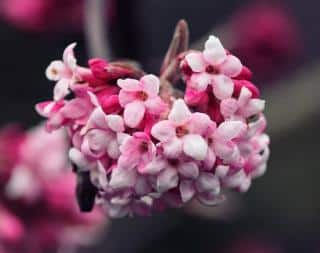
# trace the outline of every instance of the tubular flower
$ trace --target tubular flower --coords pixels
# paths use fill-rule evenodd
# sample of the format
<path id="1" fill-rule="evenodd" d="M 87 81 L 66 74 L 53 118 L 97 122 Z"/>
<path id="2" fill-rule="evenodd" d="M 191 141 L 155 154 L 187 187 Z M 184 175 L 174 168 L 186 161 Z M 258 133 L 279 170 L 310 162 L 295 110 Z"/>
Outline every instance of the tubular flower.
<path id="1" fill-rule="evenodd" d="M 128 215 L 148 215 L 153 211 L 162 210 L 166 207 L 180 207 L 194 199 L 208 205 L 216 205 L 224 199 L 223 189 L 232 189 L 245 192 L 251 184 L 252 179 L 264 173 L 269 154 L 269 139 L 265 133 L 266 121 L 263 114 L 264 101 L 259 98 L 260 94 L 258 89 L 250 80 L 252 72 L 241 64 L 240 60 L 224 49 L 218 38 L 210 35 L 203 52 L 185 50 L 178 53 L 171 60 L 172 52 L 166 55 L 160 77 L 148 74 L 127 63 L 114 63 L 99 59 L 93 59 L 89 61 L 90 68 L 74 65 L 72 83 L 68 89 L 75 97 L 69 100 L 50 101 L 38 104 L 36 108 L 41 115 L 48 118 L 49 130 L 63 127 L 67 129 L 71 145 L 68 156 L 74 164 L 77 175 L 87 175 L 92 185 L 84 187 L 80 182 L 77 188 L 77 198 L 82 210 L 89 211 L 95 204 L 102 205 L 110 217 L 122 217 Z M 186 86 L 184 98 L 178 98 L 170 83 L 182 77 Z M 176 46 L 168 50 L 178 50 Z"/>

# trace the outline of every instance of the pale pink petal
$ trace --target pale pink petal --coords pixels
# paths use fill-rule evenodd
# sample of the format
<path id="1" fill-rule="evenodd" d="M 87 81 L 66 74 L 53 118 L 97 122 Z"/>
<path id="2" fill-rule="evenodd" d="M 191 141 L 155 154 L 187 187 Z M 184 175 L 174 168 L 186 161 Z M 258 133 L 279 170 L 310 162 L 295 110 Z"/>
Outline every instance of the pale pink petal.
<path id="1" fill-rule="evenodd" d="M 68 46 L 67 47 L 64 51 L 63 56 L 63 60 L 67 67 L 68 66 L 71 70 L 75 70 L 77 66 L 77 61 L 74 55 L 74 49 L 76 45 L 76 43 L 73 43 Z"/>
<path id="2" fill-rule="evenodd" d="M 169 158 L 178 158 L 181 154 L 183 150 L 183 143 L 181 139 L 175 138 L 169 141 L 170 142 L 163 143 L 164 155 Z"/>
<path id="3" fill-rule="evenodd" d="M 216 75 L 214 77 L 213 92 L 216 97 L 221 100 L 229 98 L 232 96 L 234 89 L 234 85 L 232 81 L 229 77 L 222 75 Z"/>
<path id="4" fill-rule="evenodd" d="M 229 166 L 227 165 L 218 165 L 215 170 L 215 175 L 220 178 L 222 178 L 226 176 L 229 170 Z"/>
<path id="5" fill-rule="evenodd" d="M 220 140 L 228 141 L 241 136 L 246 130 L 247 128 L 246 124 L 240 121 L 226 121 L 222 123 L 221 123 L 214 133 L 214 137 Z"/>
<path id="6" fill-rule="evenodd" d="M 239 186 L 238 190 L 243 193 L 246 192 L 247 192 L 251 185 L 251 179 L 250 177 L 246 177 L 243 181 L 241 185 Z"/>
<path id="7" fill-rule="evenodd" d="M 133 169 L 126 169 L 121 167 L 117 167 L 112 170 L 111 177 L 109 185 L 114 189 L 120 189 L 134 187 L 134 186 L 136 182 L 137 175 L 135 170 Z"/>
<path id="8" fill-rule="evenodd" d="M 67 95 L 70 93 L 69 86 L 70 80 L 66 79 L 60 79 L 56 84 L 54 88 L 54 100 L 57 101 L 62 99 Z"/>
<path id="9" fill-rule="evenodd" d="M 157 115 L 159 115 L 164 112 L 168 109 L 168 105 L 159 97 L 155 97 L 150 99 L 149 99 L 144 102 L 144 104 L 150 114 Z"/>
<path id="10" fill-rule="evenodd" d="M 145 112 L 145 107 L 143 103 L 141 102 L 133 102 L 128 104 L 127 104 L 124 111 L 124 121 L 127 126 L 133 128 L 137 127 L 141 122 L 144 116 Z"/>
<path id="11" fill-rule="evenodd" d="M 267 164 L 266 163 L 262 163 L 264 164 L 259 165 L 256 169 L 251 172 L 250 175 L 252 178 L 256 178 L 261 176 L 265 174 L 267 168 Z"/>
<path id="12" fill-rule="evenodd" d="M 212 121 L 208 115 L 203 113 L 196 112 L 191 115 L 190 120 L 188 123 L 187 127 L 189 131 L 189 133 L 202 135 L 206 134 L 209 128 L 209 127 L 213 127 L 210 125 L 215 125 L 215 122 Z"/>
<path id="13" fill-rule="evenodd" d="M 164 158 L 160 157 L 157 157 L 145 166 L 140 168 L 139 171 L 142 174 L 148 174 L 153 175 L 157 174 L 162 170 L 168 166 L 167 162 Z"/>
<path id="14" fill-rule="evenodd" d="M 204 160 L 206 157 L 208 147 L 207 142 L 199 135 L 189 134 L 183 137 L 183 150 L 185 154 L 195 159 L 196 160 Z"/>
<path id="15" fill-rule="evenodd" d="M 197 72 L 201 72 L 205 71 L 206 65 L 206 64 L 203 58 L 201 53 L 192 52 L 192 53 L 187 54 L 185 58 L 188 64 L 192 70 L 192 71 Z"/>
<path id="16" fill-rule="evenodd" d="M 189 180 L 185 180 L 181 182 L 179 187 L 181 195 L 182 202 L 186 203 L 187 202 L 191 200 L 195 194 L 195 189 L 193 185 L 193 182 Z"/>
<path id="17" fill-rule="evenodd" d="M 157 178 L 157 190 L 160 192 L 165 192 L 177 186 L 178 182 L 178 176 L 177 172 L 174 168 L 170 168 L 170 167 L 161 172 Z"/>
<path id="18" fill-rule="evenodd" d="M 146 75 L 141 78 L 140 80 L 141 86 L 145 92 L 150 96 L 148 97 L 156 97 L 159 92 L 160 82 L 159 78 L 154 75 L 153 75 L 149 74 L 151 75 Z"/>
<path id="19" fill-rule="evenodd" d="M 96 186 L 101 188 L 104 189 L 108 186 L 108 182 L 106 172 L 106 170 L 103 165 L 100 161 L 97 161 L 97 165 L 96 168 L 95 168 L 90 171 L 90 178 L 93 184 L 97 185 Z"/>
<path id="20" fill-rule="evenodd" d="M 116 115 L 111 114 L 106 116 L 106 120 L 109 127 L 109 128 L 115 132 L 123 132 L 125 128 L 124 126 L 124 122 L 121 116 L 117 115 Z"/>
<path id="21" fill-rule="evenodd" d="M 211 169 L 212 169 L 216 161 L 216 155 L 211 148 L 208 148 L 207 154 L 205 160 L 203 162 L 205 168 L 210 170 Z"/>
<path id="22" fill-rule="evenodd" d="M 242 69 L 242 65 L 239 59 L 236 57 L 232 55 L 228 55 L 226 59 L 220 66 L 220 71 L 225 75 L 229 77 L 234 77 L 239 75 Z"/>
<path id="23" fill-rule="evenodd" d="M 118 98 L 119 100 L 120 105 L 123 107 L 124 107 L 128 104 L 136 100 L 137 100 L 135 92 L 129 92 L 124 90 L 120 90 Z"/>
<path id="24" fill-rule="evenodd" d="M 199 176 L 196 182 L 196 187 L 199 192 L 215 192 L 215 194 L 219 194 L 220 190 L 220 184 L 219 180 L 214 174 L 206 172 L 202 172 Z"/>
<path id="25" fill-rule="evenodd" d="M 183 99 L 179 99 L 175 101 L 169 114 L 168 117 L 169 120 L 177 124 L 181 124 L 185 122 L 191 115 L 191 113 L 188 107 L 185 103 Z"/>
<path id="26" fill-rule="evenodd" d="M 139 81 L 135 79 L 128 78 L 126 79 L 120 79 L 117 81 L 117 85 L 125 91 L 130 92 L 139 91 L 141 90 L 141 86 Z"/>
<path id="27" fill-rule="evenodd" d="M 130 211 L 128 206 L 116 205 L 109 203 L 104 202 L 106 211 L 107 211 L 108 215 L 112 218 L 121 218 L 127 216 L 129 212 Z"/>
<path id="28" fill-rule="evenodd" d="M 209 39 L 206 41 L 205 46 L 205 50 L 203 51 L 203 55 L 207 62 L 211 64 L 216 65 L 221 64 L 227 57 L 225 50 L 220 41 L 217 37 L 213 36 L 209 36 Z"/>
<path id="29" fill-rule="evenodd" d="M 214 151 L 216 155 L 220 158 L 225 160 L 230 159 L 233 153 L 235 148 L 235 144 L 230 141 L 228 142 L 223 141 L 215 140 L 213 144 Z"/>
<path id="30" fill-rule="evenodd" d="M 152 127 L 151 132 L 152 136 L 158 140 L 164 142 L 168 141 L 174 137 L 176 136 L 175 128 L 169 120 L 164 120 L 159 122 Z"/>
<path id="31" fill-rule="evenodd" d="M 188 178 L 194 179 L 198 177 L 199 173 L 199 169 L 196 163 L 192 162 L 185 162 L 187 163 L 183 163 L 178 167 L 178 171 L 183 177 Z"/>
<path id="32" fill-rule="evenodd" d="M 240 187 L 243 182 L 246 178 L 246 175 L 244 171 L 243 170 L 239 170 L 238 172 L 232 175 L 225 178 L 224 177 L 223 184 L 223 185 L 229 188 L 235 188 Z"/>
<path id="33" fill-rule="evenodd" d="M 98 129 L 93 129 L 87 133 L 85 137 L 86 138 L 88 139 L 90 148 L 91 149 L 95 151 L 106 151 L 108 143 L 111 141 L 112 136 L 108 132 Z"/>
<path id="34" fill-rule="evenodd" d="M 145 195 L 151 192 L 151 187 L 147 180 L 147 178 L 143 176 L 138 176 L 136 182 L 135 186 L 135 190 L 136 194 L 140 195 L 141 196 Z"/>
<path id="35" fill-rule="evenodd" d="M 119 144 L 117 140 L 115 139 L 110 140 L 107 144 L 107 152 L 110 157 L 110 158 L 115 159 L 117 159 L 120 155 Z"/>
<path id="36" fill-rule="evenodd" d="M 61 79 L 66 70 L 65 71 L 65 66 L 63 62 L 59 60 L 55 60 L 57 61 L 52 61 L 47 68 L 45 72 L 48 79 L 52 81 L 57 81 Z"/>
<path id="37" fill-rule="evenodd" d="M 240 109 L 240 114 L 244 117 L 249 117 L 253 115 L 259 114 L 260 113 L 264 110 L 265 106 L 265 101 L 260 99 L 250 99 L 250 100 L 247 105 L 246 105 Z"/>
<path id="38" fill-rule="evenodd" d="M 239 107 L 242 107 L 246 105 L 250 100 L 252 96 L 252 95 L 251 91 L 247 88 L 246 87 L 242 87 L 239 95 L 238 101 Z"/>
<path id="39" fill-rule="evenodd" d="M 232 98 L 229 98 L 222 100 L 220 104 L 220 109 L 221 113 L 225 118 L 229 118 L 235 114 L 238 109 L 238 103 L 236 99 Z"/>
<path id="40" fill-rule="evenodd" d="M 66 117 L 72 119 L 76 119 L 84 116 L 88 113 L 89 107 L 88 109 L 88 105 L 83 99 L 79 98 L 74 98 L 76 99 L 71 100 L 67 103 L 65 105 L 61 110 L 61 113 Z"/>
<path id="41" fill-rule="evenodd" d="M 90 115 L 87 125 L 81 130 L 81 134 L 85 134 L 86 132 L 92 128 L 95 128 L 108 129 L 108 123 L 107 125 L 106 115 L 100 106 L 94 109 L 94 110 Z"/>
<path id="42" fill-rule="evenodd" d="M 188 86 L 192 88 L 197 90 L 198 91 L 204 91 L 207 89 L 208 85 L 212 83 L 212 75 L 211 75 L 207 73 L 201 73 L 197 74 L 193 74 L 188 82 Z"/>

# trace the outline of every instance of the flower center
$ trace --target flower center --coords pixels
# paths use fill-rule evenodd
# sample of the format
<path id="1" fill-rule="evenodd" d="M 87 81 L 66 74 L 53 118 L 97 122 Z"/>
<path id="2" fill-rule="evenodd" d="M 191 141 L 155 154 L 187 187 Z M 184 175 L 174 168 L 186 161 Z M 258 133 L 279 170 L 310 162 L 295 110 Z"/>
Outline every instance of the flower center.
<path id="1" fill-rule="evenodd" d="M 176 129 L 176 134 L 178 138 L 179 136 L 179 138 L 184 136 L 184 135 L 188 134 L 188 130 L 183 126 L 178 126 Z"/>
<path id="2" fill-rule="evenodd" d="M 138 91 L 136 95 L 136 96 L 139 100 L 146 101 L 148 98 L 148 94 L 146 92 L 142 91 Z"/>
<path id="3" fill-rule="evenodd" d="M 148 151 L 148 143 L 144 141 L 142 143 L 141 141 L 140 147 L 139 147 L 141 152 L 144 153 Z"/>
<path id="4" fill-rule="evenodd" d="M 51 74 L 55 76 L 59 74 L 58 73 L 57 69 L 53 68 L 51 70 Z"/>
<path id="5" fill-rule="evenodd" d="M 220 73 L 219 69 L 211 65 L 208 65 L 206 68 L 206 72 L 210 74 L 219 74 Z"/>

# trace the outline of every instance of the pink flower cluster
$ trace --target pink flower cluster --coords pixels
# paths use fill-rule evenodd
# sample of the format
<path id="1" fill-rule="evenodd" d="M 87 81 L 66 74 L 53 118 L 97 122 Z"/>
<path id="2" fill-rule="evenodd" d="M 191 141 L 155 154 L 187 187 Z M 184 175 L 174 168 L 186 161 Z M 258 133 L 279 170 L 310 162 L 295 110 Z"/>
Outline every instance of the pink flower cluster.
<path id="1" fill-rule="evenodd" d="M 101 211 L 97 210 L 86 216 L 78 210 L 74 196 L 75 178 L 65 155 L 68 149 L 64 131 L 60 130 L 50 135 L 42 125 L 28 132 L 24 132 L 15 128 L 6 128 L 0 132 L 0 147 L 1 151 L 0 168 L 1 183 L 0 188 L 0 252 L 6 253 L 23 252 L 31 253 L 40 252 L 55 252 L 63 248 L 72 249 L 92 241 L 98 233 L 104 220 Z"/>
<path id="2" fill-rule="evenodd" d="M 223 190 L 230 189 L 246 192 L 250 186 L 252 179 L 264 173 L 269 154 L 269 137 L 264 133 L 266 121 L 263 115 L 264 101 L 259 98 L 259 90 L 250 82 L 251 72 L 241 64 L 240 60 L 225 50 L 217 38 L 210 35 L 203 52 L 187 51 L 177 55 L 178 66 L 186 86 L 184 98 L 177 98 L 172 93 L 170 99 L 163 95 L 168 92 L 167 86 L 169 82 L 161 77 L 144 73 L 127 64 L 113 63 L 98 59 L 89 60 L 89 69 L 78 66 L 72 50 L 75 45 L 67 46 L 63 56 L 63 61 L 53 61 L 47 69 L 47 77 L 57 82 L 54 89 L 54 100 L 40 103 L 35 107 L 41 115 L 48 118 L 47 127 L 49 131 L 66 126 L 73 146 L 69 151 L 69 157 L 80 171 L 90 171 L 92 183 L 97 187 L 96 203 L 102 204 L 111 217 L 120 217 L 133 214 L 146 215 L 153 210 L 161 210 L 166 207 L 180 207 L 195 198 L 205 204 L 216 204 L 223 200 Z M 65 98 L 70 92 L 73 96 L 72 100 Z"/>

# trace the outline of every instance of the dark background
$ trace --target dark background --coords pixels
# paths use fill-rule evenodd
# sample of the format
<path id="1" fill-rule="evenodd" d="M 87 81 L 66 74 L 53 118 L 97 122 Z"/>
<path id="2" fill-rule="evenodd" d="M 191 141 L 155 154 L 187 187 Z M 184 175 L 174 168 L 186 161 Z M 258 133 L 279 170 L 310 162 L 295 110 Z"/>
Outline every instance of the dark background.
<path id="1" fill-rule="evenodd" d="M 320 114 L 318 112 L 311 121 L 271 138 L 271 158 L 267 173 L 262 179 L 256 180 L 248 193 L 240 198 L 244 208 L 237 218 L 230 220 L 208 219 L 185 214 L 180 210 L 145 218 L 131 218 L 113 221 L 109 230 L 99 244 L 88 252 L 158 252 L 218 252 L 236 238 L 250 236 L 273 242 L 283 248 L 285 252 L 317 252 L 316 249 L 320 249 L 320 228 L 319 143 Z M 112 41 L 115 56 L 133 58 L 141 62 L 147 71 L 158 72 L 161 56 L 165 53 L 176 22 L 183 17 L 190 23 L 191 41 L 198 39 L 213 27 L 224 23 L 237 9 L 251 1 L 229 0 L 222 1 L 204 0 L 191 1 L 181 0 L 119 0 L 117 8 L 117 22 L 112 26 L 109 36 Z M 79 42 L 76 50 L 80 63 L 84 64 L 87 56 L 83 33 L 37 33 L 22 31 L 2 21 L 0 25 L 0 56 L 1 82 L 0 105 L 1 111 L 0 124 L 4 125 L 9 122 L 20 122 L 26 127 L 33 126 L 42 119 L 33 110 L 34 103 L 51 97 L 53 84 L 46 80 L 44 70 L 50 61 L 61 57 L 62 51 L 67 44 L 74 41 Z M 282 75 L 281 79 L 286 79 L 301 69 L 306 69 L 313 63 L 318 61 L 320 53 L 319 10 L 320 2 L 315 0 L 288 0 L 281 2 L 294 16 L 298 24 L 303 47 L 303 51 L 294 67 Z M 284 97 L 283 106 L 291 107 Z M 254 24 L 247 28 L 254 29 Z"/>

